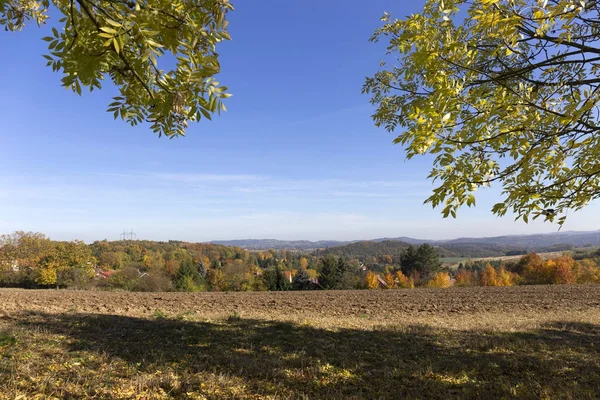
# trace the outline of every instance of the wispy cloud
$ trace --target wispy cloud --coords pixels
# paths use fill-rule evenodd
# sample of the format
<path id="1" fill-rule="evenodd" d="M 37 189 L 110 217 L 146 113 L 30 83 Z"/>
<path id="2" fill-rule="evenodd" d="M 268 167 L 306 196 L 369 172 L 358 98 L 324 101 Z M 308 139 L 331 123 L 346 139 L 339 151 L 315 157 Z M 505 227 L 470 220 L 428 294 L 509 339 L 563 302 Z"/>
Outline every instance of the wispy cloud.
<path id="1" fill-rule="evenodd" d="M 254 182 L 266 179 L 265 177 L 259 175 L 237 174 L 216 174 L 194 173 L 154 173 L 149 176 L 154 178 L 168 181 L 186 183 L 198 183 L 225 182 L 229 183 L 234 182 Z"/>

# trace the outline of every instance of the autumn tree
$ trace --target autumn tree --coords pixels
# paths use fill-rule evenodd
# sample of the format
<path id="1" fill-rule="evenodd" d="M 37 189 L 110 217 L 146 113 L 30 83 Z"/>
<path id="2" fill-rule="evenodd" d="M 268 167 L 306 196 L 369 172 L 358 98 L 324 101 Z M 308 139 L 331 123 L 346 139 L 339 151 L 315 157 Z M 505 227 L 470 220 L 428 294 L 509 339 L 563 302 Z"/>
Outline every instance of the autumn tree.
<path id="1" fill-rule="evenodd" d="M 466 287 L 473 286 L 477 285 L 477 280 L 474 272 L 470 270 L 463 268 L 459 268 L 457 272 L 455 279 L 456 279 L 455 286 L 460 287 Z"/>
<path id="2" fill-rule="evenodd" d="M 383 26 L 376 31 L 371 40 L 386 42 L 390 64 L 383 63 L 383 68 L 367 80 L 363 89 L 377 108 L 373 118 L 376 125 L 399 133 L 394 142 L 404 146 L 409 159 L 417 155 L 433 154 L 433 168 L 429 177 L 439 184 L 425 202 L 442 207 L 443 216 L 456 216 L 458 207 L 475 205 L 474 194 L 478 189 L 497 184 L 502 190 L 502 199 L 491 210 L 500 217 L 510 211 L 526 222 L 539 217 L 562 224 L 567 210 L 581 208 L 600 196 L 600 129 L 598 108 L 600 101 L 600 1 L 552 0 L 548 1 L 526 0 L 427 0 L 422 11 L 402 19 L 394 19 L 387 13 L 383 18 Z"/>
<path id="3" fill-rule="evenodd" d="M 402 288 L 414 288 L 414 281 L 403 274 L 401 270 L 399 270 L 395 272 L 395 278 L 397 286 L 397 287 Z"/>
<path id="4" fill-rule="evenodd" d="M 530 253 L 520 258 L 516 264 L 511 267 L 511 271 L 517 274 L 522 275 L 526 268 L 541 268 L 543 261 L 536 253 Z"/>
<path id="5" fill-rule="evenodd" d="M 481 286 L 498 286 L 497 283 L 497 273 L 493 266 L 492 266 L 488 263 L 480 274 L 480 282 Z"/>
<path id="6" fill-rule="evenodd" d="M 378 279 L 377 274 L 372 271 L 367 271 L 367 273 L 365 277 L 365 284 L 368 290 L 369 289 L 375 289 L 379 288 L 379 283 Z"/>
<path id="7" fill-rule="evenodd" d="M 555 266 L 554 265 L 555 272 L 554 276 L 553 283 L 558 284 L 572 284 L 576 283 L 575 262 L 572 257 L 565 256 L 557 258 L 554 262 Z"/>
<path id="8" fill-rule="evenodd" d="M 210 119 L 212 114 L 226 109 L 220 100 L 227 97 L 226 88 L 213 78 L 220 70 L 216 45 L 220 42 L 228 39 L 226 13 L 234 9 L 228 0 L 177 1 L 150 0 L 146 1 L 124 0 L 0 0 L 0 25 L 10 31 L 22 30 L 29 21 L 41 25 L 47 22 L 51 13 L 61 16 L 53 23 L 52 34 L 44 39 L 48 44 L 47 65 L 62 75 L 62 85 L 81 95 L 82 88 L 101 89 L 105 80 L 110 80 L 119 92 L 107 110 L 132 125 L 147 122 L 155 133 L 172 137 L 184 134 L 189 122 Z"/>
<path id="9" fill-rule="evenodd" d="M 300 269 L 302 269 L 306 270 L 308 267 L 308 261 L 306 257 L 301 257 L 299 260 Z"/>
<path id="10" fill-rule="evenodd" d="M 576 263 L 575 267 L 574 267 L 576 275 L 577 283 L 583 283 L 587 284 L 592 283 L 600 283 L 600 267 L 592 260 L 588 259 L 584 259 Z"/>
<path id="11" fill-rule="evenodd" d="M 429 282 L 427 282 L 426 286 L 432 288 L 448 288 L 452 286 L 452 281 L 450 276 L 448 272 L 437 272 Z"/>
<path id="12" fill-rule="evenodd" d="M 386 288 L 390 289 L 395 288 L 397 288 L 397 285 L 395 277 L 391 272 L 388 272 L 384 274 L 384 278 L 383 278 L 386 283 Z"/>
<path id="13" fill-rule="evenodd" d="M 496 286 L 513 286 L 515 283 L 515 275 L 506 270 L 504 266 L 502 266 L 497 272 L 496 282 Z"/>

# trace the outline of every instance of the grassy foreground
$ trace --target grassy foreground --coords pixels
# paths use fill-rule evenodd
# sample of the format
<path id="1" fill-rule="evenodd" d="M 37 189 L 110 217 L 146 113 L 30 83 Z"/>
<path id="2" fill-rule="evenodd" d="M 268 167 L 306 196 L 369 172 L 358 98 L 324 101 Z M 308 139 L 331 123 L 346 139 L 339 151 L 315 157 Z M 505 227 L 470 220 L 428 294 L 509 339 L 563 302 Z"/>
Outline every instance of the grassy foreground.
<path id="1" fill-rule="evenodd" d="M 516 313 L 511 317 L 479 312 L 463 316 L 431 315 L 415 324 L 409 318 L 373 323 L 368 316 L 349 317 L 341 316 L 321 319 L 287 320 L 281 315 L 265 313 L 264 319 L 229 313 L 221 318 L 204 319 L 201 313 L 184 312 L 168 315 L 156 310 L 150 317 L 73 311 L 55 312 L 29 310 L 0 314 L 0 399 L 58 398 L 143 399 L 318 398 L 387 398 L 391 399 L 412 398 L 532 398 L 596 399 L 600 397 L 600 323 L 597 310 L 592 306 L 588 313 L 554 312 L 550 317 L 540 310 Z"/>

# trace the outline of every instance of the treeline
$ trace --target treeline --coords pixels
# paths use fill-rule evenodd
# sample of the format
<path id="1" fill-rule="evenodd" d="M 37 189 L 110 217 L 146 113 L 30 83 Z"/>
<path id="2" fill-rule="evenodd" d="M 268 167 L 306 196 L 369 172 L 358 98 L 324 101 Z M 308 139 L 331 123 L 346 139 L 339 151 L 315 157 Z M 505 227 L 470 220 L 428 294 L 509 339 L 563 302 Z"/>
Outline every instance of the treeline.
<path id="1" fill-rule="evenodd" d="M 319 255 L 334 255 L 339 257 L 356 258 L 363 262 L 372 262 L 373 257 L 389 256 L 397 260 L 410 244 L 396 240 L 384 240 L 382 241 L 365 241 L 357 242 L 341 246 L 332 247 L 315 251 Z M 473 243 L 467 242 L 463 243 L 452 242 L 441 244 L 437 243 L 433 245 L 440 256 L 441 257 L 455 257 L 476 258 L 499 257 L 506 256 L 525 255 L 532 252 L 528 249 L 512 245 L 502 245 L 487 243 Z M 573 250 L 574 246 L 566 244 L 535 248 L 535 252 L 549 252 Z"/>
<path id="2" fill-rule="evenodd" d="M 8 287 L 41 288 L 56 287 L 63 288 L 100 288 L 139 291 L 224 291 L 334 289 L 367 288 L 367 272 L 383 273 L 387 270 L 403 271 L 418 283 L 440 268 L 439 256 L 433 247 L 426 245 L 415 248 L 411 246 L 400 254 L 371 257 L 369 262 L 361 262 L 358 258 L 336 257 L 331 255 L 309 254 L 287 251 L 250 251 L 237 247 L 175 241 L 164 242 L 144 241 L 98 241 L 88 245 L 80 241 L 53 241 L 39 233 L 16 232 L 0 237 L 0 286 Z"/>
<path id="3" fill-rule="evenodd" d="M 600 250 L 594 253 L 588 254 L 588 258 L 583 258 L 576 260 L 570 255 L 565 255 L 552 259 L 544 260 L 534 253 L 523 256 L 520 260 L 511 262 L 498 261 L 494 262 L 471 262 L 464 264 L 460 264 L 455 276 L 455 286 L 502 286 L 544 284 L 579 284 L 600 283 Z"/>
<path id="4" fill-rule="evenodd" d="M 17 232 L 0 237 L 0 286 L 30 288 L 67 288 L 142 291 L 235 291 L 357 289 L 468 286 L 506 286 L 522 284 L 549 284 L 600 283 L 599 253 L 577 260 L 567 256 L 545 261 L 534 254 L 526 255 L 517 262 L 490 262 L 472 261 L 459 265 L 457 270 L 442 269 L 438 249 L 427 244 L 416 246 L 406 245 L 401 251 L 385 254 L 391 249 L 384 242 L 378 255 L 363 256 L 356 254 L 351 257 L 339 256 L 325 252 L 309 254 L 287 251 L 250 251 L 237 247 L 201 243 L 138 241 L 98 241 L 88 245 L 80 241 L 53 241 L 38 233 Z"/>

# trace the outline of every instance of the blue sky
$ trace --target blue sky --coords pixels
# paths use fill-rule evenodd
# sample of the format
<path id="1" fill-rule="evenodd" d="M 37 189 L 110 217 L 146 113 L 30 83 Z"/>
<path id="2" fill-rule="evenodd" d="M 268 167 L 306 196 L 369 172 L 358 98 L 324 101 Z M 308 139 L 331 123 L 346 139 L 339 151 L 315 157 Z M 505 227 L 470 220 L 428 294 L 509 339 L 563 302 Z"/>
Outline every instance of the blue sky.
<path id="1" fill-rule="evenodd" d="M 557 226 L 538 223 L 528 225 L 494 217 L 489 210 L 499 197 L 496 188 L 479 194 L 477 208 L 461 210 L 456 220 L 443 220 L 438 211 L 422 204 L 432 187 L 426 179 L 432 161 L 426 157 L 406 161 L 401 147 L 392 145 L 393 135 L 373 126 L 368 98 L 360 93 L 364 77 L 377 70 L 384 49 L 367 41 L 385 10 L 400 16 L 419 11 L 422 2 L 340 0 L 291 2 L 258 0 L 235 2 L 236 11 L 229 16 L 232 41 L 220 46 L 222 72 L 219 79 L 235 95 L 226 102 L 228 112 L 212 122 L 191 125 L 186 138 L 160 140 L 144 127 L 132 128 L 104 112 L 114 90 L 109 86 L 81 97 L 60 87 L 60 75 L 52 72 L 42 57 L 46 43 L 40 39 L 56 20 L 41 29 L 30 25 L 21 33 L 0 32 L 3 61 L 0 65 L 0 119 L 0 234 L 22 229 L 43 232 L 56 239 L 118 239 L 123 228 L 132 228 L 140 238 L 200 241 L 243 238 L 316 239 L 365 239 L 378 237 L 407 236 L 436 239 L 457 237 L 557 231 Z M 600 206 L 593 204 L 582 212 L 570 214 L 564 230 L 596 230 Z"/>

